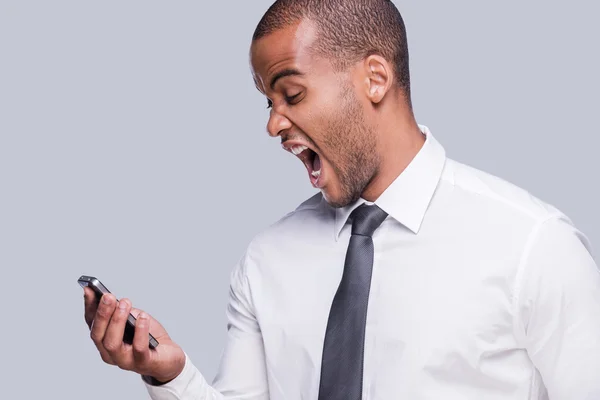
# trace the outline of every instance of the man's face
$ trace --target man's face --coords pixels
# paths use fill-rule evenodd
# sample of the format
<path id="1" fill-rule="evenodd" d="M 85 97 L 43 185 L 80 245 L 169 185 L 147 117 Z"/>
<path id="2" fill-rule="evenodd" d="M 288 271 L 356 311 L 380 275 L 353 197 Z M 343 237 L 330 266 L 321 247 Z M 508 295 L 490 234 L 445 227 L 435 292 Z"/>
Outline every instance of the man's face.
<path id="1" fill-rule="evenodd" d="M 342 73 L 334 71 L 330 61 L 311 52 L 310 47 L 316 38 L 316 28 L 307 20 L 297 25 L 277 31 L 254 42 L 251 49 L 252 70 L 257 89 L 267 96 L 270 113 L 267 129 L 272 137 L 280 136 L 284 148 L 297 156 L 306 166 L 311 184 L 321 190 L 327 202 L 334 207 L 343 207 L 358 199 L 377 171 L 380 160 L 376 151 L 376 139 L 372 127 L 365 117 L 365 109 L 372 105 L 360 92 L 364 87 L 364 81 L 352 67 Z"/>

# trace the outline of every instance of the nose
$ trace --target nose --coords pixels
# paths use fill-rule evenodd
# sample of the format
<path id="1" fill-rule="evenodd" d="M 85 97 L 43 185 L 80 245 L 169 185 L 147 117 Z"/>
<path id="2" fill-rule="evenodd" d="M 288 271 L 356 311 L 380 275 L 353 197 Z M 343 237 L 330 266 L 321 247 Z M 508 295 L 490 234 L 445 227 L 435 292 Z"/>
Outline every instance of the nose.
<path id="1" fill-rule="evenodd" d="M 275 137 L 280 136 L 281 132 L 292 127 L 291 121 L 286 117 L 272 108 L 267 126 L 267 131 L 271 137 Z"/>

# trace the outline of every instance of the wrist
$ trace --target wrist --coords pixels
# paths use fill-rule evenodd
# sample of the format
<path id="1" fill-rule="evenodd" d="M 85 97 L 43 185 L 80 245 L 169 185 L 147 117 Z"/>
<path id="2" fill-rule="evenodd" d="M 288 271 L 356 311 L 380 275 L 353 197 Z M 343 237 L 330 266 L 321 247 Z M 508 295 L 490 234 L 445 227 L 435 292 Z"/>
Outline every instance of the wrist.
<path id="1" fill-rule="evenodd" d="M 155 386 L 160 386 L 170 382 L 169 381 L 163 382 L 151 376 L 143 375 L 142 376 L 143 381 L 150 385 Z"/>
<path id="2" fill-rule="evenodd" d="M 185 367 L 186 363 L 186 355 L 182 352 L 180 357 L 174 362 L 175 366 L 174 371 L 166 375 L 142 375 L 142 379 L 149 384 L 155 386 L 159 386 L 164 385 L 172 381 L 178 377 L 183 371 Z"/>

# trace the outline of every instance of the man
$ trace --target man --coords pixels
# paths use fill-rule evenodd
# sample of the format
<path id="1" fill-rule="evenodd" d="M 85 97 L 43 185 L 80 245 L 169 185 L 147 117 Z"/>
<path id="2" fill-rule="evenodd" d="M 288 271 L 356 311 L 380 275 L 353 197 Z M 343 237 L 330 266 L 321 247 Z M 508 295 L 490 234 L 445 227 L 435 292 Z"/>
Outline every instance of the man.
<path id="1" fill-rule="evenodd" d="M 141 374 L 152 399 L 433 399 L 579 400 L 600 398 L 600 277 L 585 238 L 560 211 L 507 182 L 447 158 L 442 147 L 427 128 L 416 123 L 411 106 L 407 43 L 403 20 L 394 5 L 388 0 L 276 0 L 256 29 L 250 52 L 253 75 L 257 88 L 267 97 L 270 114 L 267 131 L 305 164 L 311 183 L 321 191 L 254 239 L 231 275 L 227 341 L 219 371 L 211 386 L 155 319 L 140 311 L 133 346 L 122 343 L 122 334 L 131 302 L 106 295 L 96 311 L 91 291 L 86 290 L 86 319 L 103 361 Z M 148 331 L 161 343 L 155 352 L 147 349 Z"/>

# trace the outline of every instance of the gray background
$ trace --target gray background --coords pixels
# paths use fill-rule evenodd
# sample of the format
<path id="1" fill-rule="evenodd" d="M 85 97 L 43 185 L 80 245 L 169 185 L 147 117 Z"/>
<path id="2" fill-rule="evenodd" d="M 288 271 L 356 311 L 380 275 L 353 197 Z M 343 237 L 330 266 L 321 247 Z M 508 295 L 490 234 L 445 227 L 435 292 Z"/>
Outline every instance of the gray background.
<path id="1" fill-rule="evenodd" d="M 279 140 L 267 137 L 265 126 L 268 116 L 265 99 L 254 89 L 248 65 L 248 48 L 254 27 L 272 1 L 53 1 L 0 0 L 0 226 L 1 308 L 0 397 L 15 399 L 60 398 L 70 399 L 145 398 L 147 393 L 136 375 L 102 364 L 82 318 L 82 292 L 75 280 L 82 274 L 97 275 L 118 297 L 127 297 L 160 320 L 210 381 L 214 376 L 225 337 L 225 310 L 229 272 L 253 235 L 314 193 L 301 163 L 280 149 Z M 438 1 L 396 1 L 406 20 L 410 44 L 414 103 L 418 121 L 429 126 L 451 157 L 514 182 L 567 213 L 597 248 L 600 244 L 598 135 L 597 120 L 599 81 L 597 2 L 588 1 Z"/>

